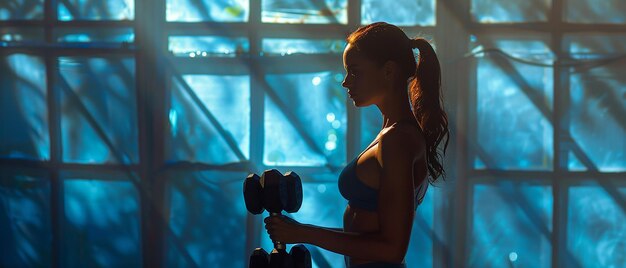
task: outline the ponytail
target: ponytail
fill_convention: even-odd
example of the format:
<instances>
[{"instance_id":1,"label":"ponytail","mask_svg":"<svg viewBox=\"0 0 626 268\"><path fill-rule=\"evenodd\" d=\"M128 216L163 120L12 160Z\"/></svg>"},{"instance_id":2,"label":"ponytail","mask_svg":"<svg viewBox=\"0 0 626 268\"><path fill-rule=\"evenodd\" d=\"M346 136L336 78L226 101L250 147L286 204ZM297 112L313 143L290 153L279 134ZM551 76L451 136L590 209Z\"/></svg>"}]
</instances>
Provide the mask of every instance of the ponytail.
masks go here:
<instances>
[{"instance_id":1,"label":"ponytail","mask_svg":"<svg viewBox=\"0 0 626 268\"><path fill-rule=\"evenodd\" d=\"M426 143L426 153L428 170L431 183L435 182L440 176L445 180L445 171L443 167L443 157L448 146L449 138L448 119L443 107L443 101L441 89L441 71L439 61L433 48L428 41L422 38L410 39L410 47L419 49L419 57L417 63L416 71L410 85L409 93L412 105L414 115L421 127L423 131ZM443 148L439 148L439 144L445 139Z\"/></svg>"}]
</instances>

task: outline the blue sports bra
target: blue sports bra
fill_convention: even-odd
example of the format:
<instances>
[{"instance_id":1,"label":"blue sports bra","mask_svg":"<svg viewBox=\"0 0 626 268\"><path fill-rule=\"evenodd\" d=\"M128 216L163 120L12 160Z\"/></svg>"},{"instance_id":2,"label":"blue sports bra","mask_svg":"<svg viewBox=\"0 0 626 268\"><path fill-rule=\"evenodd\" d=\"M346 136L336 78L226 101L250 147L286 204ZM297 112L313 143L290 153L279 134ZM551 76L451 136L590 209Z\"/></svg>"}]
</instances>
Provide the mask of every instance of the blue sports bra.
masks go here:
<instances>
[{"instance_id":1,"label":"blue sports bra","mask_svg":"<svg viewBox=\"0 0 626 268\"><path fill-rule=\"evenodd\" d=\"M338 183L338 187L341 195L348 200L348 204L352 207L357 207L369 211L376 211L378 204L378 193L377 189L372 188L365 184L357 177L356 170L356 165L360 156L373 146L378 143L378 139L369 146L358 156L349 163L346 166L339 175ZM424 183L421 184L415 192L415 210L422 201L428 186L428 181L424 179Z\"/></svg>"}]
</instances>

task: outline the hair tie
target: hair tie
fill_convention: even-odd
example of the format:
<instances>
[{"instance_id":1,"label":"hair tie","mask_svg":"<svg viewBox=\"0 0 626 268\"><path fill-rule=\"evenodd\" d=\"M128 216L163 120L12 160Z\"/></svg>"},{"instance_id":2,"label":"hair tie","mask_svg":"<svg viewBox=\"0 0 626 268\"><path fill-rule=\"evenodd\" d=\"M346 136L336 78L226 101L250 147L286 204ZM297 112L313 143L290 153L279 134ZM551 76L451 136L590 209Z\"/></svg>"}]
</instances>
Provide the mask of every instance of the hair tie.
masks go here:
<instances>
[{"instance_id":1,"label":"hair tie","mask_svg":"<svg viewBox=\"0 0 626 268\"><path fill-rule=\"evenodd\" d=\"M418 48L418 44L417 39L410 39L409 42L410 47L413 49Z\"/></svg>"},{"instance_id":2,"label":"hair tie","mask_svg":"<svg viewBox=\"0 0 626 268\"><path fill-rule=\"evenodd\" d=\"M420 50L421 51L425 46L425 45L429 44L427 40L423 38L418 38L414 39L410 39L410 41L409 43L411 48L414 49L416 48Z\"/></svg>"}]
</instances>

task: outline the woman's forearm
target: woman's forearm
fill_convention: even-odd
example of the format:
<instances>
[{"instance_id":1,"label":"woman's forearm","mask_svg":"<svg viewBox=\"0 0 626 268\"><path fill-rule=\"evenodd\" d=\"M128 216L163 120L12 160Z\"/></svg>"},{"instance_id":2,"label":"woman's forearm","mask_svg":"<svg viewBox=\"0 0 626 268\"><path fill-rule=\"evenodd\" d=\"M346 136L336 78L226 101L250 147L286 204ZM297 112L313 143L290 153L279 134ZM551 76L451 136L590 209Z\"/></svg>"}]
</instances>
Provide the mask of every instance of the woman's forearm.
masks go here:
<instances>
[{"instance_id":1,"label":"woman's forearm","mask_svg":"<svg viewBox=\"0 0 626 268\"><path fill-rule=\"evenodd\" d=\"M397 263L401 263L403 258L401 249L394 249L390 243L384 240L382 236L376 233L365 233L345 232L341 229L337 228L327 228L311 225L306 225L303 235L303 243L312 244L333 252L355 258L377 261L381 261Z\"/></svg>"},{"instance_id":2,"label":"woman's forearm","mask_svg":"<svg viewBox=\"0 0 626 268\"><path fill-rule=\"evenodd\" d=\"M319 228L321 228L329 230L343 232L343 228L339 228L327 227L322 227L316 226Z\"/></svg>"}]
</instances>

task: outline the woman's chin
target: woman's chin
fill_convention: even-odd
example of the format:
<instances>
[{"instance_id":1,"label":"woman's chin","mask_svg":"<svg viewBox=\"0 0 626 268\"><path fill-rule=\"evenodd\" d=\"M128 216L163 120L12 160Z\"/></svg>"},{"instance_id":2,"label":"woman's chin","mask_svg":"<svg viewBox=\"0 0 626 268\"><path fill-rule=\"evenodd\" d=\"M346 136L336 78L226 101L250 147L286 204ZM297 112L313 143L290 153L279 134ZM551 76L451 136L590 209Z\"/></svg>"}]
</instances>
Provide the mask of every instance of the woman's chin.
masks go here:
<instances>
[{"instance_id":1,"label":"woman's chin","mask_svg":"<svg viewBox=\"0 0 626 268\"><path fill-rule=\"evenodd\" d=\"M353 104L357 107L365 107L370 105L362 100L358 99L358 97L356 98L352 98Z\"/></svg>"},{"instance_id":2,"label":"woman's chin","mask_svg":"<svg viewBox=\"0 0 626 268\"><path fill-rule=\"evenodd\" d=\"M361 107L361 102L359 101L357 96L351 96L350 98L355 106L357 107Z\"/></svg>"}]
</instances>

